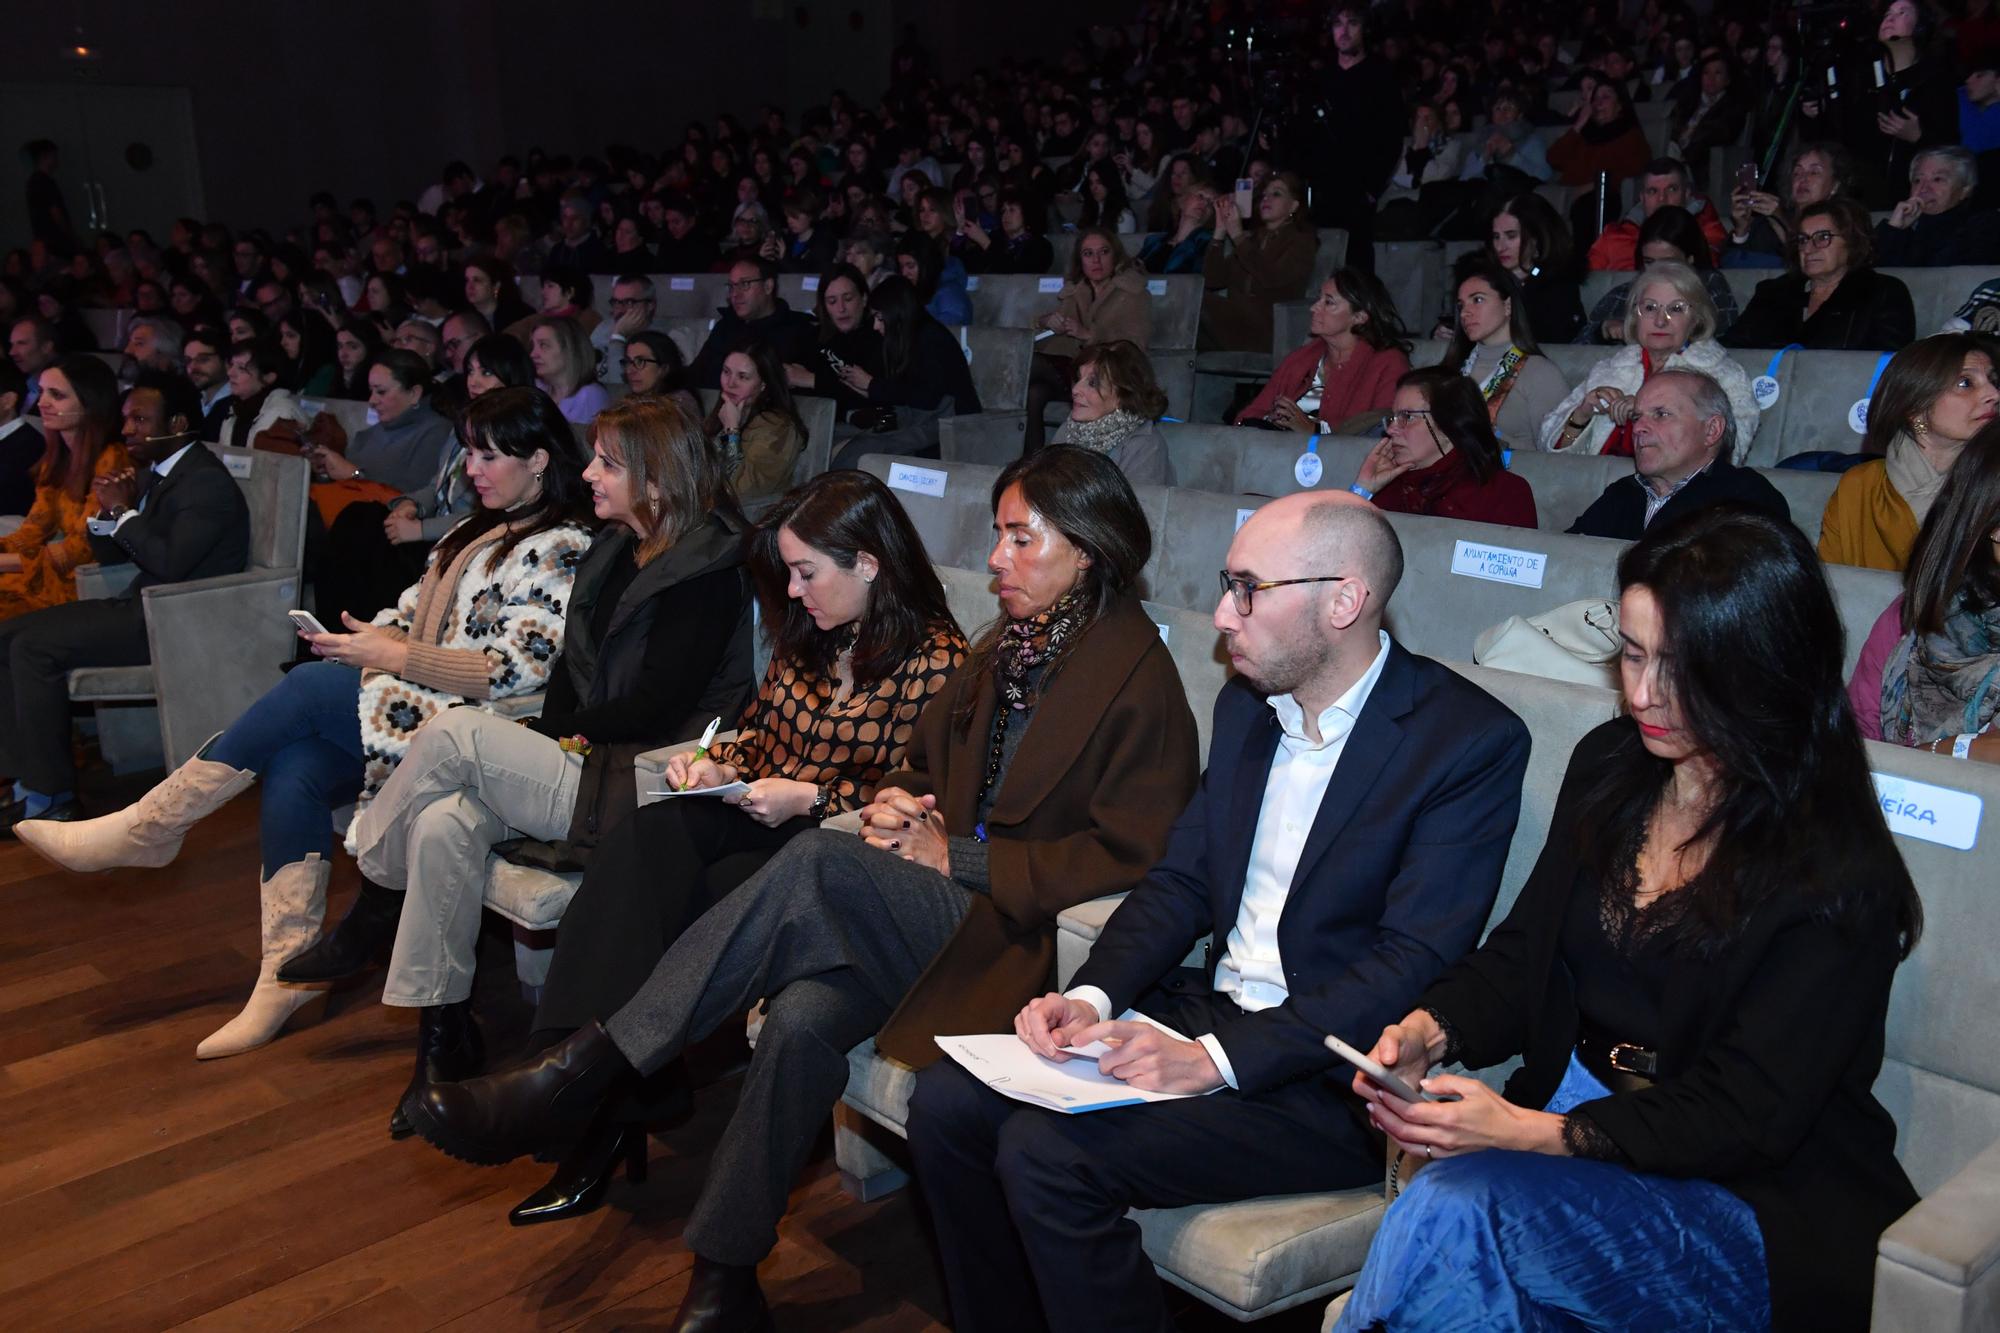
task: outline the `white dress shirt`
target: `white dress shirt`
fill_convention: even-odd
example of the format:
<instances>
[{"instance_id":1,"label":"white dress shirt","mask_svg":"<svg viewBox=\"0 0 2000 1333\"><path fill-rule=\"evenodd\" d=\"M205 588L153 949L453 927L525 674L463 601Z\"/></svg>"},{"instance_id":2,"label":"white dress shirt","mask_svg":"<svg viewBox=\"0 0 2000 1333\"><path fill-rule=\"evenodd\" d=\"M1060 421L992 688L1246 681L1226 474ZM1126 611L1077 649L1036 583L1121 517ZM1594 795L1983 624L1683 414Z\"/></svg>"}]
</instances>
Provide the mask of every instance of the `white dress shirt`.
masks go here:
<instances>
[{"instance_id":1,"label":"white dress shirt","mask_svg":"<svg viewBox=\"0 0 2000 1333\"><path fill-rule=\"evenodd\" d=\"M1278 929L1303 850L1349 735L1387 663L1390 638L1379 630L1379 650L1364 674L1317 717L1318 742L1308 739L1302 707L1289 693L1268 698L1282 732L1270 766L1235 926L1230 930L1213 982L1216 992L1229 995L1247 1013L1283 1005L1289 994L1279 948ZM1205 1033L1196 1039L1205 1047L1227 1086L1238 1086L1232 1067L1217 1036ZM1098 987L1081 986L1066 994L1090 1002L1104 1017L1111 1017L1109 996Z\"/></svg>"}]
</instances>

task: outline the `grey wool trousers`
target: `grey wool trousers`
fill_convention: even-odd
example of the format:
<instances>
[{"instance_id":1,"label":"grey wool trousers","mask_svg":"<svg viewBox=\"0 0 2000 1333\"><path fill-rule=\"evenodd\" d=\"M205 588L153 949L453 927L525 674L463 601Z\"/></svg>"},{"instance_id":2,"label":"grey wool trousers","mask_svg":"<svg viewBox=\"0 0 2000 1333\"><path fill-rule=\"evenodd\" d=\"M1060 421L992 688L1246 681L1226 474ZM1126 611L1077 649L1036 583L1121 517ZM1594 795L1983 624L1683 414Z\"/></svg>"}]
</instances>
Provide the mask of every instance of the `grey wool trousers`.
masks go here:
<instances>
[{"instance_id":1,"label":"grey wool trousers","mask_svg":"<svg viewBox=\"0 0 2000 1333\"><path fill-rule=\"evenodd\" d=\"M768 999L767 1016L729 1125L711 1156L703 1187L683 1233L691 1251L713 1261L754 1266L773 1248L790 1189L847 1083L847 1051L876 1033L963 920L973 894L948 877L867 845L854 833L812 830L794 839L756 874L696 921L664 955L639 993L605 1024L613 1043L642 1074L650 1074L724 1023L738 1021L761 999Z\"/></svg>"}]
</instances>

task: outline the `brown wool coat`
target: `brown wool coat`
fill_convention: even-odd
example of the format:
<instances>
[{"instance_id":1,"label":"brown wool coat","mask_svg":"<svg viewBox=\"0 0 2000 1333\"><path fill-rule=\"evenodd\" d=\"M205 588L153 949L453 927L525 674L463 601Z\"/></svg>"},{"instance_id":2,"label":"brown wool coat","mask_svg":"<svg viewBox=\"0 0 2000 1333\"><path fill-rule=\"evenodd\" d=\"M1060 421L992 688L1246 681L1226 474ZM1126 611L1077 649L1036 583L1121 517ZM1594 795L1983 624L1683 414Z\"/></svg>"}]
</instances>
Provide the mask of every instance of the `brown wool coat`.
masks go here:
<instances>
[{"instance_id":1,"label":"brown wool coat","mask_svg":"<svg viewBox=\"0 0 2000 1333\"><path fill-rule=\"evenodd\" d=\"M1170 828L1192 796L1199 770L1196 723L1170 654L1136 597L1126 597L1076 642L1038 705L988 819L990 893L975 897L969 914L878 1035L878 1050L919 1069L939 1056L935 1035L1008 1031L1020 1006L1052 985L1057 914L1083 901L1133 888L1162 856ZM971 830L998 697L991 672L960 673L922 714L903 769L882 780L916 794L936 793L949 830L958 835ZM951 721L960 690L978 691L969 729L961 734Z\"/></svg>"}]
</instances>

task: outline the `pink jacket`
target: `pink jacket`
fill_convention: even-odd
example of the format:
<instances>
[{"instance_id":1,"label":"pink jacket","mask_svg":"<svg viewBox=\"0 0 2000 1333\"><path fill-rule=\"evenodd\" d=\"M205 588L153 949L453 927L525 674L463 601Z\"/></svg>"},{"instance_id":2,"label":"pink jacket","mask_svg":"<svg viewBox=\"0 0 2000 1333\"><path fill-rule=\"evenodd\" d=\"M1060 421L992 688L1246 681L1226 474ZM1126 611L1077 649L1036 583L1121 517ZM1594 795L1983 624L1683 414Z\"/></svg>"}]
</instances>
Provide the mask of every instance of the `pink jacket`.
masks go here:
<instances>
[{"instance_id":1,"label":"pink jacket","mask_svg":"<svg viewBox=\"0 0 2000 1333\"><path fill-rule=\"evenodd\" d=\"M1394 347L1381 351L1359 340L1348 360L1329 376L1317 417L1337 430L1342 422L1361 412L1386 411L1392 405L1396 381L1411 368L1404 352ZM1279 397L1295 399L1308 388L1327 348L1317 337L1284 358L1271 378L1235 421L1238 425L1267 417Z\"/></svg>"}]
</instances>

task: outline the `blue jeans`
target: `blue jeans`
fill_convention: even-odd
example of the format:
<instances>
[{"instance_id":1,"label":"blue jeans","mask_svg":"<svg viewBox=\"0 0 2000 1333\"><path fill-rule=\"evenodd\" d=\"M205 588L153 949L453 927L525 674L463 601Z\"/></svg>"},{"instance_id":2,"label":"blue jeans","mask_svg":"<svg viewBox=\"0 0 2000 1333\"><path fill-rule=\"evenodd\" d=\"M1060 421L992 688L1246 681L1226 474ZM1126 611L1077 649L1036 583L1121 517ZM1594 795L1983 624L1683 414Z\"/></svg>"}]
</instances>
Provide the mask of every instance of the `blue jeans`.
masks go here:
<instances>
[{"instance_id":1,"label":"blue jeans","mask_svg":"<svg viewBox=\"0 0 2000 1333\"><path fill-rule=\"evenodd\" d=\"M1769 1292L1761 1232L1749 1205L1714 1182L1643 1174L1613 1163L1490 1149L1428 1163L1388 1209L1336 1333L1369 1328L1535 1330L1588 1328L1761 1330L1770 1328ZM1548 1111L1560 1113L1610 1093L1573 1058Z\"/></svg>"},{"instance_id":2,"label":"blue jeans","mask_svg":"<svg viewBox=\"0 0 2000 1333\"><path fill-rule=\"evenodd\" d=\"M356 800L362 787L364 761L358 717L360 671L337 663L317 661L296 667L238 718L204 753L209 760L256 773L261 783L261 854L265 877L315 852L328 859L333 851L332 810Z\"/></svg>"}]
</instances>

